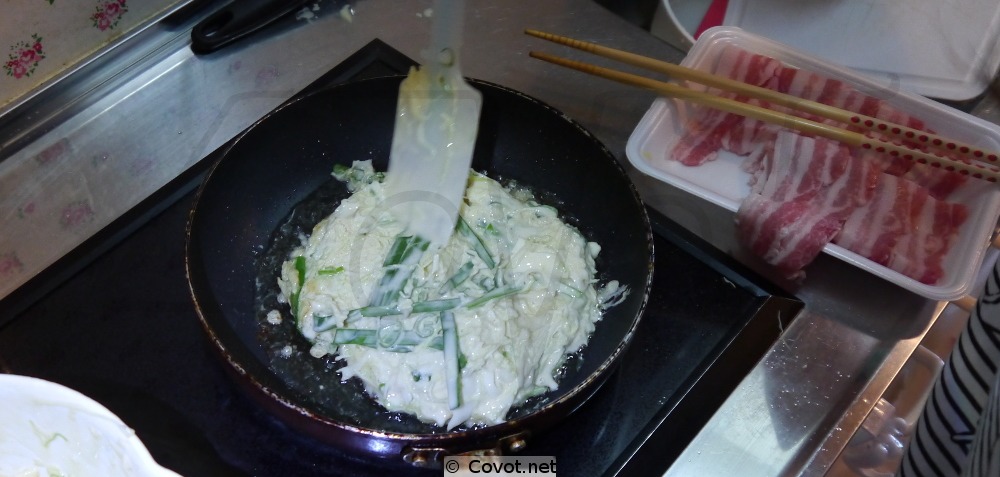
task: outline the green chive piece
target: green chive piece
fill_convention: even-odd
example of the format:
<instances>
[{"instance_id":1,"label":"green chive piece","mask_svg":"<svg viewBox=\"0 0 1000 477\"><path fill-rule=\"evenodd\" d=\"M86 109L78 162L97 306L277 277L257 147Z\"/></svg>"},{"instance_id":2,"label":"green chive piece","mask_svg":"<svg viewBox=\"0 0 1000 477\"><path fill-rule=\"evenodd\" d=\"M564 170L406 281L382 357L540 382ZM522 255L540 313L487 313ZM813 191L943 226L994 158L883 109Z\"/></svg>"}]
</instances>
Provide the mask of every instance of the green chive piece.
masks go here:
<instances>
[{"instance_id":1,"label":"green chive piece","mask_svg":"<svg viewBox=\"0 0 1000 477\"><path fill-rule=\"evenodd\" d=\"M391 347L379 347L379 331L372 329L337 328L332 343L336 345L353 344L394 352L410 352L420 346L443 351L444 343L441 334L430 338L422 337L412 330L404 330L399 338L395 340Z\"/></svg>"},{"instance_id":2,"label":"green chive piece","mask_svg":"<svg viewBox=\"0 0 1000 477\"><path fill-rule=\"evenodd\" d=\"M445 369L448 388L449 408L455 409L462 405L461 392L461 373L459 361L460 352L459 348L458 333L453 313L449 311L443 311L440 316L443 335Z\"/></svg>"},{"instance_id":3,"label":"green chive piece","mask_svg":"<svg viewBox=\"0 0 1000 477\"><path fill-rule=\"evenodd\" d=\"M452 298L448 299L442 299L420 302L413 304L412 313L439 312L453 309L459 305L462 300L458 298Z\"/></svg>"},{"instance_id":4,"label":"green chive piece","mask_svg":"<svg viewBox=\"0 0 1000 477\"><path fill-rule=\"evenodd\" d=\"M351 344L367 346L373 348L377 346L377 330L338 328L333 339L332 343L338 345Z\"/></svg>"},{"instance_id":5,"label":"green chive piece","mask_svg":"<svg viewBox=\"0 0 1000 477\"><path fill-rule=\"evenodd\" d=\"M338 266L336 267L323 268L317 271L317 274L321 276L330 276L339 274L345 270L343 266Z\"/></svg>"},{"instance_id":6,"label":"green chive piece","mask_svg":"<svg viewBox=\"0 0 1000 477\"><path fill-rule=\"evenodd\" d=\"M379 317L399 315L402 314L395 306L368 306L357 309L358 313L363 317Z\"/></svg>"},{"instance_id":7,"label":"green chive piece","mask_svg":"<svg viewBox=\"0 0 1000 477\"><path fill-rule=\"evenodd\" d=\"M397 236L388 252L383 262L383 266L388 266L395 265L400 263L407 248L409 241L412 237L408 236Z\"/></svg>"},{"instance_id":8,"label":"green chive piece","mask_svg":"<svg viewBox=\"0 0 1000 477\"><path fill-rule=\"evenodd\" d=\"M376 287L369 305L374 306L387 306L396 303L403 288L412 273L413 269L429 246L429 241L419 236L398 236L392 245L383 263L385 270L381 279Z\"/></svg>"},{"instance_id":9,"label":"green chive piece","mask_svg":"<svg viewBox=\"0 0 1000 477\"><path fill-rule=\"evenodd\" d=\"M326 315L328 316L314 316L314 322L313 327L314 331L318 333L330 330L336 327L336 320L332 316Z\"/></svg>"},{"instance_id":10,"label":"green chive piece","mask_svg":"<svg viewBox=\"0 0 1000 477\"><path fill-rule=\"evenodd\" d=\"M346 319L345 324L349 325L354 323L363 318L361 314L360 309L354 309L349 311Z\"/></svg>"},{"instance_id":11,"label":"green chive piece","mask_svg":"<svg viewBox=\"0 0 1000 477\"><path fill-rule=\"evenodd\" d=\"M396 347L405 347L411 349L411 350L422 345L433 349L442 350L443 346L442 336L438 335L429 339L421 336L417 333L411 330L405 330L400 338L396 343Z\"/></svg>"},{"instance_id":12,"label":"green chive piece","mask_svg":"<svg viewBox=\"0 0 1000 477\"><path fill-rule=\"evenodd\" d=\"M581 290L574 287L568 283L564 281L559 281L556 285L556 292L562 293L571 297L572 298L580 298L584 294Z\"/></svg>"},{"instance_id":13,"label":"green chive piece","mask_svg":"<svg viewBox=\"0 0 1000 477\"><path fill-rule=\"evenodd\" d=\"M346 181L352 169L351 167L341 164L336 164L333 166L332 175L340 181Z\"/></svg>"},{"instance_id":14,"label":"green chive piece","mask_svg":"<svg viewBox=\"0 0 1000 477\"><path fill-rule=\"evenodd\" d=\"M427 348L432 348L443 352L443 338L440 334L426 343Z\"/></svg>"},{"instance_id":15,"label":"green chive piece","mask_svg":"<svg viewBox=\"0 0 1000 477\"><path fill-rule=\"evenodd\" d=\"M454 289L466 281L470 276L474 267L473 262L466 262L458 271L443 284L440 290L442 294Z\"/></svg>"},{"instance_id":16,"label":"green chive piece","mask_svg":"<svg viewBox=\"0 0 1000 477\"><path fill-rule=\"evenodd\" d=\"M485 293L481 296L465 304L465 306L470 309L478 307L492 300L515 294L521 291L522 287L513 286L497 287Z\"/></svg>"},{"instance_id":17,"label":"green chive piece","mask_svg":"<svg viewBox=\"0 0 1000 477\"><path fill-rule=\"evenodd\" d=\"M294 261L294 267L297 271L298 285L296 291L292 293L289 298L289 302L293 316L298 318L299 314L299 303L302 287L303 289L306 272L306 261L304 256L297 256Z\"/></svg>"},{"instance_id":18,"label":"green chive piece","mask_svg":"<svg viewBox=\"0 0 1000 477\"><path fill-rule=\"evenodd\" d=\"M467 240L481 260L491 269L495 268L496 262L481 239L463 218L459 215L456 225L456 230Z\"/></svg>"}]
</instances>

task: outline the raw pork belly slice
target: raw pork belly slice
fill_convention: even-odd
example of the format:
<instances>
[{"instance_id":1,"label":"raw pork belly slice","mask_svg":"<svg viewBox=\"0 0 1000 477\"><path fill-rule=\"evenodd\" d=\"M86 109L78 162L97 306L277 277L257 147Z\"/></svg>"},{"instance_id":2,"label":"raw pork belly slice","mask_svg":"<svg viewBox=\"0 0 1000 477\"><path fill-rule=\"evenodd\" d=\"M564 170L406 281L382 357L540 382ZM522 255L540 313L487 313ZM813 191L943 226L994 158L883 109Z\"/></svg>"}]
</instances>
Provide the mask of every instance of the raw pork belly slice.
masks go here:
<instances>
[{"instance_id":1,"label":"raw pork belly slice","mask_svg":"<svg viewBox=\"0 0 1000 477\"><path fill-rule=\"evenodd\" d=\"M957 190L971 178L956 172L943 170L924 164L914 163L908 171L904 174L901 177L917 184L927 189L931 196L939 200L946 200Z\"/></svg>"},{"instance_id":2,"label":"raw pork belly slice","mask_svg":"<svg viewBox=\"0 0 1000 477\"><path fill-rule=\"evenodd\" d=\"M760 165L754 173L755 182L751 193L741 204L736 216L738 236L754 253L783 272L789 279L804 278L803 268L810 263L835 236L850 213L873 196L879 172L869 164L854 157L848 148L835 141L809 137L783 131L778 133L774 147L760 154Z\"/></svg>"},{"instance_id":3,"label":"raw pork belly slice","mask_svg":"<svg viewBox=\"0 0 1000 477\"><path fill-rule=\"evenodd\" d=\"M868 202L873 195L878 178L879 171L868 162L855 157L848 147L836 141L800 135L789 131L777 132L773 147L765 148L766 152L747 159L759 161L759 165L744 167L749 170L753 170L751 179L752 191L774 200L816 201L831 211L849 209Z\"/></svg>"},{"instance_id":4,"label":"raw pork belly slice","mask_svg":"<svg viewBox=\"0 0 1000 477\"><path fill-rule=\"evenodd\" d=\"M815 72L786 66L776 59L752 53L731 45L724 48L712 72L716 74L758 86L899 124L930 132L922 121L894 107L888 102L864 93L841 81L829 78ZM686 122L687 134L683 135L670 153L672 158L686 165L698 165L716 158L719 148L740 155L750 154L762 143L771 141L779 128L760 121L708 108L691 107L691 118ZM908 178L929 187L936 198L944 198L968 178L959 174L925 168L912 174ZM791 113L816 121L857 130L853 127L797 111L773 106L758 100L752 100L729 93L718 93L722 96ZM903 176L911 170L913 163L904 159L880 160L888 174ZM898 141L910 147L922 146L916 141ZM878 134L865 132L873 137Z\"/></svg>"},{"instance_id":5,"label":"raw pork belly slice","mask_svg":"<svg viewBox=\"0 0 1000 477\"><path fill-rule=\"evenodd\" d=\"M776 88L783 65L779 60L763 55L755 54L734 46L729 45L724 47L711 71L712 73L722 76L739 80L746 83L771 89Z\"/></svg>"},{"instance_id":6,"label":"raw pork belly slice","mask_svg":"<svg viewBox=\"0 0 1000 477\"><path fill-rule=\"evenodd\" d=\"M782 128L772 124L738 115L717 110L704 110L696 108L692 110L697 117L686 124L685 134L681 136L670 153L673 159L689 166L696 166L715 159L720 149L739 155L751 154L759 145L772 142L775 135ZM764 107L769 107L766 102L721 93L720 96L738 100L748 104Z\"/></svg>"},{"instance_id":7,"label":"raw pork belly slice","mask_svg":"<svg viewBox=\"0 0 1000 477\"><path fill-rule=\"evenodd\" d=\"M936 199L927 188L908 180L881 172L877 166L836 141L809 137L783 131L778 133L773 145L752 156L758 162L744 167L753 170L751 193L743 202L736 215L738 237L754 253L792 279L804 278L802 269L812 261L830 241L923 283L934 284L944 275L943 259L968 215L966 206Z\"/></svg>"},{"instance_id":8,"label":"raw pork belly slice","mask_svg":"<svg viewBox=\"0 0 1000 477\"><path fill-rule=\"evenodd\" d=\"M968 210L966 206L938 200L929 194L928 190L910 181L883 173L875 196L868 204L855 210L846 220L840 232L834 239L834 243L926 284L934 284L944 275L943 260L960 227L968 217Z\"/></svg>"},{"instance_id":9,"label":"raw pork belly slice","mask_svg":"<svg viewBox=\"0 0 1000 477\"><path fill-rule=\"evenodd\" d=\"M899 241L888 265L892 269L926 284L934 284L944 276L943 260L957 234L957 229L968 219L968 209L963 205L939 201L928 195L923 195L920 200L911 200L910 220L914 227L914 233L905 234Z\"/></svg>"},{"instance_id":10,"label":"raw pork belly slice","mask_svg":"<svg viewBox=\"0 0 1000 477\"><path fill-rule=\"evenodd\" d=\"M716 158L720 149L746 157L741 167L750 174L751 191L736 214L738 234L753 252L795 279L804 276L802 268L814 259L830 240L845 248L927 284L934 284L943 276L943 259L969 212L964 205L948 203L946 199L968 179L965 175L859 149L852 150L834 141L797 134L763 122L708 108L692 107L686 122L687 134L680 137L668 157L691 167ZM723 76L927 132L923 122L883 101L842 82L812 72L786 66L777 60L732 46L725 47L712 71ZM767 107L772 105L718 91L720 95ZM925 148L919 138L893 141L912 147ZM797 115L829 124L827 120L795 111ZM852 125L837 125L859 130ZM879 134L864 131L875 138Z\"/></svg>"},{"instance_id":11,"label":"raw pork belly slice","mask_svg":"<svg viewBox=\"0 0 1000 477\"><path fill-rule=\"evenodd\" d=\"M718 151L722 148L723 136L736 127L742 122L743 118L737 115L715 110L711 110L699 115L698 119L689 121L686 125L685 133L680 136L670 153L672 159L678 161L687 166L697 166L717 158Z\"/></svg>"},{"instance_id":12,"label":"raw pork belly slice","mask_svg":"<svg viewBox=\"0 0 1000 477\"><path fill-rule=\"evenodd\" d=\"M670 153L672 159L689 166L696 166L716 158L718 150L725 149L741 155L750 153L756 144L766 139L766 137L757 138L758 133L774 129L762 122L748 119L738 115L708 108L691 108L691 116L685 125L686 134L682 135ZM782 68L780 61L761 55L752 54L735 47L727 47L721 53L713 73L732 78L761 87L772 87L777 81L775 74ZM720 95L735 99L741 99L734 95L720 93ZM747 101L743 98L745 102L767 106L755 100Z\"/></svg>"},{"instance_id":13,"label":"raw pork belly slice","mask_svg":"<svg viewBox=\"0 0 1000 477\"><path fill-rule=\"evenodd\" d=\"M888 265L892 252L900 238L905 232L908 225L910 188L913 184L895 176L883 175L875 194L871 201L863 207L859 207L847 217L840 234L834 239L834 243L865 257L883 266Z\"/></svg>"},{"instance_id":14,"label":"raw pork belly slice","mask_svg":"<svg viewBox=\"0 0 1000 477\"><path fill-rule=\"evenodd\" d=\"M856 153L866 160L870 161L887 174L903 178L927 189L931 196L940 200L945 200L969 180L968 176L953 171L949 171L923 164L899 157L890 156L872 151L859 149Z\"/></svg>"},{"instance_id":15,"label":"raw pork belly slice","mask_svg":"<svg viewBox=\"0 0 1000 477\"><path fill-rule=\"evenodd\" d=\"M753 253L777 268L790 279L801 279L806 275L802 269L813 261L823 248L840 230L844 218L840 213L825 214L809 201L781 201L773 200L759 194L750 194L741 204L736 216L738 237L748 246Z\"/></svg>"}]
</instances>

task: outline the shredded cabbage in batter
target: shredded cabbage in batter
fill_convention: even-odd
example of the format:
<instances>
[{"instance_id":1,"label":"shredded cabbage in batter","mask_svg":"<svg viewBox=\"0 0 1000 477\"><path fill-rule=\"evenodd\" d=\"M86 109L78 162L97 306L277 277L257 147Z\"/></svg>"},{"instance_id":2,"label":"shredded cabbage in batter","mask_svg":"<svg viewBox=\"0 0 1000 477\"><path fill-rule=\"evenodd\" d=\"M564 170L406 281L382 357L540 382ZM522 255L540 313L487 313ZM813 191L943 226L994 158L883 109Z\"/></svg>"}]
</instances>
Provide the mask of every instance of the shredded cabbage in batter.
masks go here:
<instances>
[{"instance_id":1,"label":"shredded cabbage in batter","mask_svg":"<svg viewBox=\"0 0 1000 477\"><path fill-rule=\"evenodd\" d=\"M354 194L343 201L333 214L316 225L311 235L283 265L279 285L303 335L313 343L312 356L334 354L347 362L341 372L344 380L358 376L369 394L388 410L414 414L423 421L450 428L460 425L489 425L503 422L509 410L531 397L557 388L556 376L567 356L585 345L604 309L621 301L627 290L612 281L599 292L595 287L595 259L601 248L559 219L556 209L537 203L527 191L517 188L506 189L497 182L475 172L471 173L458 225L447 246L426 254L427 242L403 235L404 225L387 209L382 178L366 160L334 173L348 182Z\"/></svg>"}]
</instances>

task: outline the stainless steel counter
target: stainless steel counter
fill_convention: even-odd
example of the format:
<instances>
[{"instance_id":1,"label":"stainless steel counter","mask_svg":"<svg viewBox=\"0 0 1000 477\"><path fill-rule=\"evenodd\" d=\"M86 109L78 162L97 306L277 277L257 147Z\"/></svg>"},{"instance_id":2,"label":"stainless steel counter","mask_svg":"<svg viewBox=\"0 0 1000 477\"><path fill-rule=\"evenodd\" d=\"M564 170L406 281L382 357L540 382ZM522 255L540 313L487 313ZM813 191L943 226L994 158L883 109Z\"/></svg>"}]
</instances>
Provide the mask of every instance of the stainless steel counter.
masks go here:
<instances>
[{"instance_id":1,"label":"stainless steel counter","mask_svg":"<svg viewBox=\"0 0 1000 477\"><path fill-rule=\"evenodd\" d=\"M208 56L194 56L187 46L186 26L160 32L161 45L147 57L156 59L146 67L120 76L102 94L59 122L30 125L39 134L26 145L0 150L0 179L3 235L0 239L0 296L7 295L33 276L372 39L378 38L416 59L427 40L430 1L359 0L352 5L353 15L331 0L321 0L311 16ZM807 304L805 309L670 469L670 475L823 475L945 306L916 296L824 255L809 270L809 278L798 288L785 284ZM549 0L542 2L471 0L462 66L466 75L511 87L543 100L584 124L626 163L625 142L655 96L650 93L564 70L527 58L527 51L538 48L580 58L580 54L522 35L523 28L541 29L676 62L684 56L681 52L587 0ZM766 275L767 271L742 252L733 239L732 214L629 169L646 202ZM972 111L994 122L1000 121L996 98L990 95Z\"/></svg>"}]
</instances>

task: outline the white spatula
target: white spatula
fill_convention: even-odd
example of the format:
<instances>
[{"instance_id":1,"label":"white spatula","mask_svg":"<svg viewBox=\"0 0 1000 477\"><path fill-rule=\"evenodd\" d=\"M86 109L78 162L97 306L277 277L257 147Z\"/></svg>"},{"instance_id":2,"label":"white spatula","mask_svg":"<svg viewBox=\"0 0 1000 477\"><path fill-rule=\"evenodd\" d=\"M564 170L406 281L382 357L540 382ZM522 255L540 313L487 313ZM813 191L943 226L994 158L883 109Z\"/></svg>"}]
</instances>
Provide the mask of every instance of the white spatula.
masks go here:
<instances>
[{"instance_id":1,"label":"white spatula","mask_svg":"<svg viewBox=\"0 0 1000 477\"><path fill-rule=\"evenodd\" d=\"M482 101L481 94L465 82L458 67L464 11L464 0L434 0L431 47L424 53L424 66L412 70L400 86L392 145L386 183L387 202L396 216L407 224L407 233L429 240L432 249L445 245L453 232L469 174Z\"/></svg>"}]
</instances>

